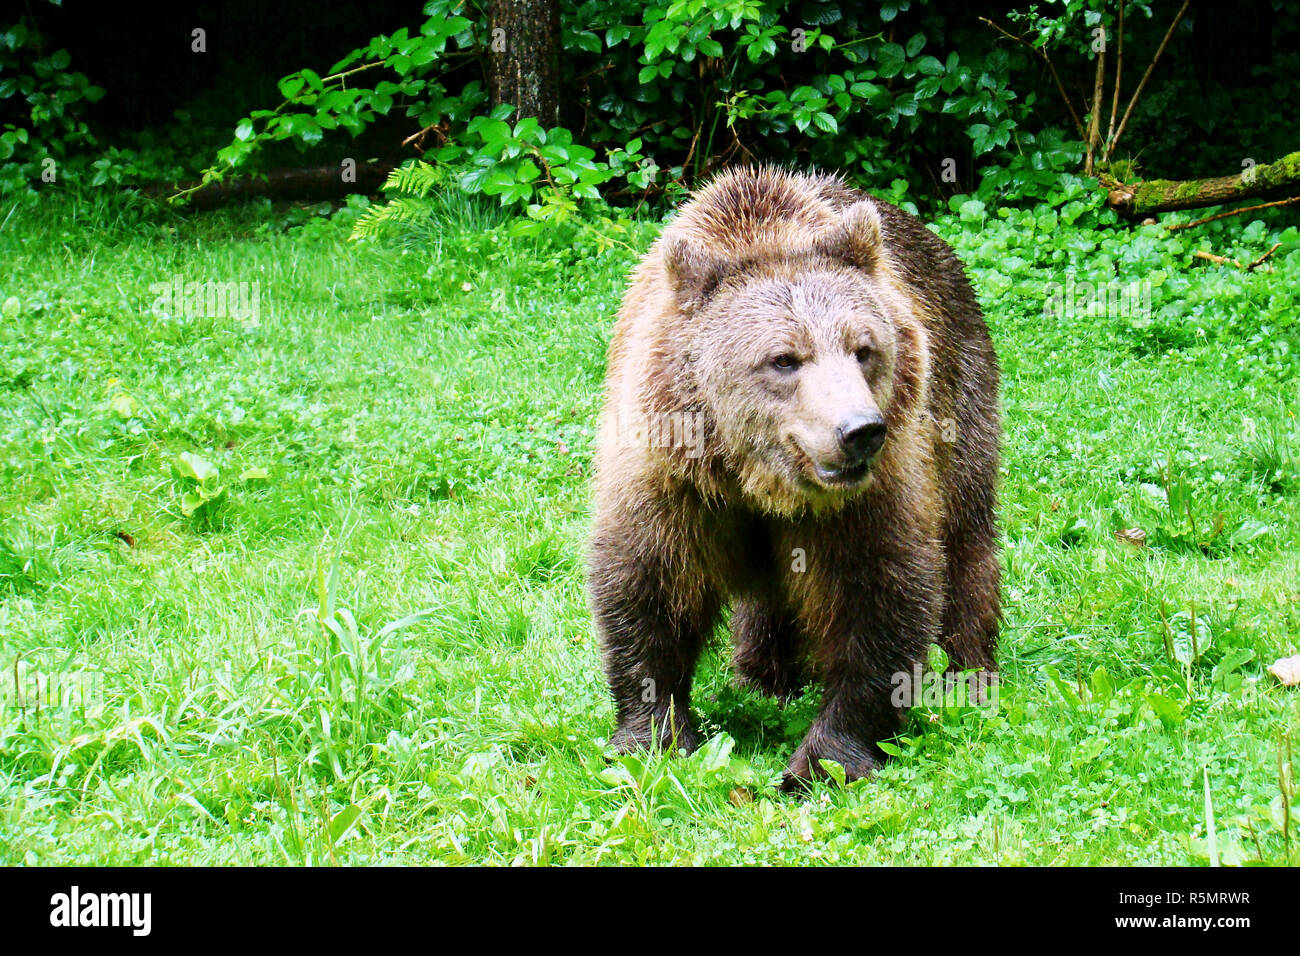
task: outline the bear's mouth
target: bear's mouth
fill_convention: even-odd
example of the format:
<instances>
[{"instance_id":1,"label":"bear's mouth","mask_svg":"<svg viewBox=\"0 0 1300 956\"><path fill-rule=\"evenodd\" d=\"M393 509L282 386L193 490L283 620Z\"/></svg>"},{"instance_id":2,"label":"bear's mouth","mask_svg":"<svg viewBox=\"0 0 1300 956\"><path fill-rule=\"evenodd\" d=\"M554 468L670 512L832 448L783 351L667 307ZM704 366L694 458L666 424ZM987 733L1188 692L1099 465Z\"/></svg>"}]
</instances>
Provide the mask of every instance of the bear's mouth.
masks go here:
<instances>
[{"instance_id":1,"label":"bear's mouth","mask_svg":"<svg viewBox=\"0 0 1300 956\"><path fill-rule=\"evenodd\" d=\"M864 461L857 464L834 467L813 463L813 468L818 481L825 485L837 487L851 487L857 485L865 478L870 467L870 461Z\"/></svg>"},{"instance_id":2,"label":"bear's mouth","mask_svg":"<svg viewBox=\"0 0 1300 956\"><path fill-rule=\"evenodd\" d=\"M791 439L791 447L805 483L815 487L843 489L853 488L862 483L870 470L873 459L868 459L857 463L838 465L828 465L819 463L806 453L796 440Z\"/></svg>"}]
</instances>

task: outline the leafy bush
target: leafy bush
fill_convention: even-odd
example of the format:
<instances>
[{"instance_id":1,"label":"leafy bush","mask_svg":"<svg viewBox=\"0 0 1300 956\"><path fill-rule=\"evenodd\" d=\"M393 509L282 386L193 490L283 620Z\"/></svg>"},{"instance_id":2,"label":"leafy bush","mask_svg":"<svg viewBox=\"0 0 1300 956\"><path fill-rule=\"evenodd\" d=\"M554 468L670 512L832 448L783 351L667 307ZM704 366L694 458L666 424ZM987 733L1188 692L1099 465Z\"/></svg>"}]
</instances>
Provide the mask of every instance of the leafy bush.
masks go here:
<instances>
[{"instance_id":1,"label":"leafy bush","mask_svg":"<svg viewBox=\"0 0 1300 956\"><path fill-rule=\"evenodd\" d=\"M77 150L97 143L81 115L81 106L97 102L106 91L91 84L84 74L68 70L72 58L65 48L43 55L44 40L29 18L23 18L0 34L0 147L0 194L15 192L34 193L33 183L58 181L62 163Z\"/></svg>"},{"instance_id":2,"label":"leafy bush","mask_svg":"<svg viewBox=\"0 0 1300 956\"><path fill-rule=\"evenodd\" d=\"M375 120L399 110L419 127L416 143L430 143L425 157L464 166L457 183L466 192L487 194L517 208L595 199L600 191L629 199L674 192L721 163L732 161L796 162L838 169L902 202L975 188L972 165L984 162L993 176L981 195L1014 198L1055 181L1082 156L1079 145L1053 132L1034 136L1022 130L1036 96L1018 97L1014 82L1030 59L1021 48L996 46L992 32L958 13L907 0L865 13L829 0L796 3L791 0L682 0L649 6L629 1L563 3L563 88L573 91L559 129L545 129L533 117L514 118L508 105L488 111L481 81L467 77L491 37L486 14L471 20L454 0L432 0L424 7L427 18L415 35L404 28L349 53L322 75L306 68L279 81L283 103L243 118L206 178L217 179L248 161L262 144L290 139L310 146L340 128L355 136Z\"/></svg>"}]
</instances>

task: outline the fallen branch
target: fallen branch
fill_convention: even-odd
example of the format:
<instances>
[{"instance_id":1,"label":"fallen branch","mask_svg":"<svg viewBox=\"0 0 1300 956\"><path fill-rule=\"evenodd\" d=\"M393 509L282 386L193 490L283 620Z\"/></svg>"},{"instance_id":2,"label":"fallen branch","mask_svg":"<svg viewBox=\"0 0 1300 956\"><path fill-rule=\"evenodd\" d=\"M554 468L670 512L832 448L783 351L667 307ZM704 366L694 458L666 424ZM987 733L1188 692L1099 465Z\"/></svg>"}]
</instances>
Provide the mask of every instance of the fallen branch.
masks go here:
<instances>
[{"instance_id":1,"label":"fallen branch","mask_svg":"<svg viewBox=\"0 0 1300 956\"><path fill-rule=\"evenodd\" d=\"M1271 248L1254 260L1246 267L1247 271L1252 271L1273 255L1276 250L1281 247L1281 242L1276 242Z\"/></svg>"},{"instance_id":2,"label":"fallen branch","mask_svg":"<svg viewBox=\"0 0 1300 956\"><path fill-rule=\"evenodd\" d=\"M1172 224L1167 227L1170 232L1186 229L1223 219L1237 216L1246 213L1264 209L1283 206L1300 202L1300 195L1286 199L1249 206L1218 213L1207 217L1186 223Z\"/></svg>"},{"instance_id":3,"label":"fallen branch","mask_svg":"<svg viewBox=\"0 0 1300 956\"><path fill-rule=\"evenodd\" d=\"M271 170L264 174L244 176L204 184L200 181L177 184L165 183L151 184L142 188L144 194L161 198L183 194L189 207L195 209L211 209L229 202L264 196L277 200L321 200L338 198L355 193L377 193L395 164L386 162L370 163L362 161L355 167L355 182L343 180L341 165L337 163L311 167Z\"/></svg>"},{"instance_id":4,"label":"fallen branch","mask_svg":"<svg viewBox=\"0 0 1300 956\"><path fill-rule=\"evenodd\" d=\"M1271 248L1245 266L1238 260L1222 256L1202 250L1198 250L1193 253L1193 257L1212 262L1219 265L1231 265L1242 271L1253 271L1267 260L1281 246L1280 242L1274 244Z\"/></svg>"},{"instance_id":5,"label":"fallen branch","mask_svg":"<svg viewBox=\"0 0 1300 956\"><path fill-rule=\"evenodd\" d=\"M1243 268L1242 264L1237 260L1215 254L1202 250L1198 250L1193 253L1193 257L1209 261L1219 265L1225 265L1230 264L1239 269Z\"/></svg>"},{"instance_id":6,"label":"fallen branch","mask_svg":"<svg viewBox=\"0 0 1300 956\"><path fill-rule=\"evenodd\" d=\"M421 153L424 152L423 144L425 136L430 133L436 133L439 137L443 146L448 142L448 138L440 123L435 123L427 126L406 137L401 143L402 147L406 147L416 144L417 148Z\"/></svg>"},{"instance_id":7,"label":"fallen branch","mask_svg":"<svg viewBox=\"0 0 1300 956\"><path fill-rule=\"evenodd\" d=\"M1300 152L1294 152L1272 163L1255 166L1243 173L1207 179L1182 181L1152 180L1140 183L1119 185L1109 190L1107 204L1126 218L1143 218L1154 213L1213 206L1250 198L1267 198L1292 192L1300 185Z\"/></svg>"}]
</instances>

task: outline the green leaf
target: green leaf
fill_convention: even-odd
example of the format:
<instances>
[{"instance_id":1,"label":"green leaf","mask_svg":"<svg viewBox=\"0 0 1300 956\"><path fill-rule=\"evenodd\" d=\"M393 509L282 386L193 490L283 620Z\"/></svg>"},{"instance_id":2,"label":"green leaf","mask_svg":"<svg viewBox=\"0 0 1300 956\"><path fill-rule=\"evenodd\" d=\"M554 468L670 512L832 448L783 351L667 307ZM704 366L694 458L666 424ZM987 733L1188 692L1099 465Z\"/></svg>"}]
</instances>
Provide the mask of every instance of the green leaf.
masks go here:
<instances>
[{"instance_id":1,"label":"green leaf","mask_svg":"<svg viewBox=\"0 0 1300 956\"><path fill-rule=\"evenodd\" d=\"M1235 648L1226 653L1215 667L1212 673L1212 682L1221 683L1225 677L1233 673L1249 662L1255 659L1255 651L1249 648Z\"/></svg>"},{"instance_id":2,"label":"green leaf","mask_svg":"<svg viewBox=\"0 0 1300 956\"><path fill-rule=\"evenodd\" d=\"M530 160L526 159L521 162L517 168L515 177L518 182L523 183L531 183L537 179L540 174L540 170L537 165Z\"/></svg>"},{"instance_id":3,"label":"green leaf","mask_svg":"<svg viewBox=\"0 0 1300 956\"><path fill-rule=\"evenodd\" d=\"M299 114L294 116L290 122L290 126L292 133L308 145L313 145L321 140L323 135L322 129L312 116L304 114Z\"/></svg>"},{"instance_id":4,"label":"green leaf","mask_svg":"<svg viewBox=\"0 0 1300 956\"><path fill-rule=\"evenodd\" d=\"M1269 534L1272 530L1271 526L1256 519L1246 518L1237 529L1228 536L1227 543L1230 548L1234 548L1256 540Z\"/></svg>"},{"instance_id":5,"label":"green leaf","mask_svg":"<svg viewBox=\"0 0 1300 956\"><path fill-rule=\"evenodd\" d=\"M892 78L900 72L905 61L905 51L901 46L895 43L888 43L875 52L879 76L883 78Z\"/></svg>"},{"instance_id":6,"label":"green leaf","mask_svg":"<svg viewBox=\"0 0 1300 956\"><path fill-rule=\"evenodd\" d=\"M351 804L332 817L328 829L331 844L337 844L352 831L363 814L362 808L355 804Z\"/></svg>"},{"instance_id":7,"label":"green leaf","mask_svg":"<svg viewBox=\"0 0 1300 956\"><path fill-rule=\"evenodd\" d=\"M305 83L305 79L299 74L294 74L286 77L280 80L278 85L281 93L287 100L293 100L298 93L303 87Z\"/></svg>"},{"instance_id":8,"label":"green leaf","mask_svg":"<svg viewBox=\"0 0 1300 956\"><path fill-rule=\"evenodd\" d=\"M1090 683L1094 698L1103 702L1110 699L1114 695L1115 687L1114 683L1104 666L1098 666L1091 676Z\"/></svg>"},{"instance_id":9,"label":"green leaf","mask_svg":"<svg viewBox=\"0 0 1300 956\"><path fill-rule=\"evenodd\" d=\"M934 77L943 74L945 70L943 63L933 56L926 56L919 59L916 63L917 71L927 76Z\"/></svg>"},{"instance_id":10,"label":"green leaf","mask_svg":"<svg viewBox=\"0 0 1300 956\"><path fill-rule=\"evenodd\" d=\"M838 125L836 120L832 114L825 112L818 112L813 117L813 124L818 128L827 133L834 134L838 132Z\"/></svg>"},{"instance_id":11,"label":"green leaf","mask_svg":"<svg viewBox=\"0 0 1300 956\"><path fill-rule=\"evenodd\" d=\"M822 768L835 783L840 787L845 786L847 778L846 772L843 766L837 762L829 759L820 759L819 762Z\"/></svg>"},{"instance_id":12,"label":"green leaf","mask_svg":"<svg viewBox=\"0 0 1300 956\"><path fill-rule=\"evenodd\" d=\"M1181 707L1175 702L1160 693L1153 692L1146 696L1146 700L1166 730L1171 730L1184 720Z\"/></svg>"},{"instance_id":13,"label":"green leaf","mask_svg":"<svg viewBox=\"0 0 1300 956\"><path fill-rule=\"evenodd\" d=\"M1085 519L1076 515L1069 515L1064 521L1058 536L1061 544L1067 547L1077 547L1086 541L1088 530L1088 525ZM960 217L963 222L982 221L985 206L980 200L970 200L961 204Z\"/></svg>"},{"instance_id":14,"label":"green leaf","mask_svg":"<svg viewBox=\"0 0 1300 956\"><path fill-rule=\"evenodd\" d=\"M1044 668L1046 674L1063 698L1073 709L1081 706L1081 700L1076 692L1061 676L1055 667L1049 665Z\"/></svg>"},{"instance_id":15,"label":"green leaf","mask_svg":"<svg viewBox=\"0 0 1300 956\"><path fill-rule=\"evenodd\" d=\"M204 482L218 477L219 473L218 469L205 459L195 453L183 452L178 456L175 467L178 473L183 477L188 477L200 482Z\"/></svg>"},{"instance_id":16,"label":"green leaf","mask_svg":"<svg viewBox=\"0 0 1300 956\"><path fill-rule=\"evenodd\" d=\"M720 771L726 768L730 761L730 755L735 745L735 740L725 732L709 739L700 749L697 757L704 772L712 774Z\"/></svg>"},{"instance_id":17,"label":"green leaf","mask_svg":"<svg viewBox=\"0 0 1300 956\"><path fill-rule=\"evenodd\" d=\"M603 769L597 773L597 779L610 786L618 787L636 784L635 780L627 767L618 762Z\"/></svg>"},{"instance_id":18,"label":"green leaf","mask_svg":"<svg viewBox=\"0 0 1300 956\"><path fill-rule=\"evenodd\" d=\"M1187 611L1182 611L1171 616L1168 623L1173 639L1174 657L1182 664L1189 665L1199 660L1213 646L1214 636L1208 620L1200 615L1193 616Z\"/></svg>"}]
</instances>

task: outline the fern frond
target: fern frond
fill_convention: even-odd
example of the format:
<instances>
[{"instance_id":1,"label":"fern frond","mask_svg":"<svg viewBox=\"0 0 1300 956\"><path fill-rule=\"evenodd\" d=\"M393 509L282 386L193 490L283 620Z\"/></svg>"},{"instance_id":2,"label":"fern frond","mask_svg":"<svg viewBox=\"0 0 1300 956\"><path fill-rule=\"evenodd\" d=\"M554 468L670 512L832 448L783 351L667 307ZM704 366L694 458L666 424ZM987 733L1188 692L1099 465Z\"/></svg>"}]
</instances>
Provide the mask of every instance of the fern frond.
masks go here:
<instances>
[{"instance_id":1,"label":"fern frond","mask_svg":"<svg viewBox=\"0 0 1300 956\"><path fill-rule=\"evenodd\" d=\"M441 169L420 160L414 160L392 170L383 187L384 191L393 191L403 195L424 197L429 195L434 189L444 184L445 175Z\"/></svg>"},{"instance_id":2,"label":"fern frond","mask_svg":"<svg viewBox=\"0 0 1300 956\"><path fill-rule=\"evenodd\" d=\"M433 208L430 200L415 196L404 196L392 200L384 205L371 205L355 220L350 239L357 240L385 234L396 226L405 225L429 218Z\"/></svg>"}]
</instances>

